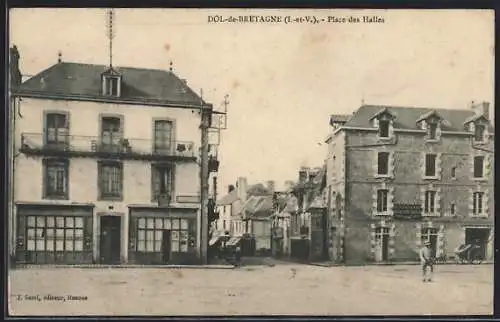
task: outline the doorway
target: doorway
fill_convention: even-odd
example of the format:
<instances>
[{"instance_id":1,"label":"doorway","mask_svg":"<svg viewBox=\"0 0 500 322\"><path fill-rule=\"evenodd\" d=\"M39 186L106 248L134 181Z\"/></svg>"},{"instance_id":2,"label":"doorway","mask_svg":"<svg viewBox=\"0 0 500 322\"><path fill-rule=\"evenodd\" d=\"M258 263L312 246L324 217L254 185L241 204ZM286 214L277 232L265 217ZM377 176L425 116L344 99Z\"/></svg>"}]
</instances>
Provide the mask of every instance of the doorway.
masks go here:
<instances>
[{"instance_id":1,"label":"doorway","mask_svg":"<svg viewBox=\"0 0 500 322\"><path fill-rule=\"evenodd\" d=\"M171 252L171 231L169 230L163 230L162 235L162 261L167 264L170 260Z\"/></svg>"},{"instance_id":2,"label":"doorway","mask_svg":"<svg viewBox=\"0 0 500 322\"><path fill-rule=\"evenodd\" d=\"M383 227L378 227L375 232L376 252L376 260L379 261L388 261L389 257L389 228Z\"/></svg>"},{"instance_id":3,"label":"doorway","mask_svg":"<svg viewBox=\"0 0 500 322\"><path fill-rule=\"evenodd\" d=\"M487 249L490 232L490 228L465 228L465 244L475 244L480 246L479 254L480 254L482 260L485 260L487 256Z\"/></svg>"},{"instance_id":4,"label":"doorway","mask_svg":"<svg viewBox=\"0 0 500 322\"><path fill-rule=\"evenodd\" d=\"M120 263L121 243L121 216L102 216L100 220L100 262L104 264L115 264Z\"/></svg>"}]
</instances>

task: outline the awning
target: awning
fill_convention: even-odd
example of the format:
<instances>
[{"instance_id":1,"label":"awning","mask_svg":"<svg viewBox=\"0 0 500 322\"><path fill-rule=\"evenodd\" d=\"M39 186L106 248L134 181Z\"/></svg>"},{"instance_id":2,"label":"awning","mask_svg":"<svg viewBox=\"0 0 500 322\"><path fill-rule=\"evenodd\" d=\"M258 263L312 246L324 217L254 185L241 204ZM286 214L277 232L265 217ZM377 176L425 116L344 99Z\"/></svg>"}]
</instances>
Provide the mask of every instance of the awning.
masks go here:
<instances>
[{"instance_id":1,"label":"awning","mask_svg":"<svg viewBox=\"0 0 500 322\"><path fill-rule=\"evenodd\" d=\"M216 244L217 242L222 236L215 236L211 238L209 242L209 246L212 246Z\"/></svg>"},{"instance_id":2,"label":"awning","mask_svg":"<svg viewBox=\"0 0 500 322\"><path fill-rule=\"evenodd\" d=\"M241 239L241 237L232 237L226 244L226 246L235 246Z\"/></svg>"}]
</instances>

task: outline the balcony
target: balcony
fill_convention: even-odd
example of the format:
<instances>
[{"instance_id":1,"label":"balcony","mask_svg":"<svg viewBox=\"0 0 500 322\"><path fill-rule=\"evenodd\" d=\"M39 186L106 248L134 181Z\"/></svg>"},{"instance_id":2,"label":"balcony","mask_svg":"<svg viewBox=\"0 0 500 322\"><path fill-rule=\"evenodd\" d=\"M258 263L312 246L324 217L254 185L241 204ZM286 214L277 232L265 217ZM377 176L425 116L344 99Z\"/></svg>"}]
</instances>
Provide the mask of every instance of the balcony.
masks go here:
<instances>
[{"instance_id":1,"label":"balcony","mask_svg":"<svg viewBox=\"0 0 500 322\"><path fill-rule=\"evenodd\" d=\"M159 148L155 147L153 140L141 139L131 139L125 138L121 139L107 140L97 136L87 136L61 135L57 136L55 140L48 141L46 135L39 133L23 133L21 136L21 145L20 152L29 155L48 156L71 157L92 157L122 159L129 159L155 161L196 161L196 156L194 142L180 141L172 142L170 146Z\"/></svg>"}]
</instances>

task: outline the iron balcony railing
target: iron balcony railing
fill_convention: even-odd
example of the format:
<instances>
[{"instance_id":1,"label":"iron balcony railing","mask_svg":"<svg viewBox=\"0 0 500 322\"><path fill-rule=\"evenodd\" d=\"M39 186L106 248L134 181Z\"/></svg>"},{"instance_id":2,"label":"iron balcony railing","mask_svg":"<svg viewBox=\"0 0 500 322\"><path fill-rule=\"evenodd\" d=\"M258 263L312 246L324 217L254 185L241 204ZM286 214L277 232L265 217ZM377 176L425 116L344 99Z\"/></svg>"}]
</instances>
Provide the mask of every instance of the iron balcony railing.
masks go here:
<instances>
[{"instance_id":1,"label":"iron balcony railing","mask_svg":"<svg viewBox=\"0 0 500 322\"><path fill-rule=\"evenodd\" d=\"M27 152L42 152L46 151L57 152L55 151L91 154L105 153L131 155L152 155L165 156L188 157L192 158L196 156L194 142L184 141L173 141L169 143L156 144L154 140L110 137L88 136L66 135L50 136L40 133L23 133L21 136L21 150Z\"/></svg>"}]
</instances>

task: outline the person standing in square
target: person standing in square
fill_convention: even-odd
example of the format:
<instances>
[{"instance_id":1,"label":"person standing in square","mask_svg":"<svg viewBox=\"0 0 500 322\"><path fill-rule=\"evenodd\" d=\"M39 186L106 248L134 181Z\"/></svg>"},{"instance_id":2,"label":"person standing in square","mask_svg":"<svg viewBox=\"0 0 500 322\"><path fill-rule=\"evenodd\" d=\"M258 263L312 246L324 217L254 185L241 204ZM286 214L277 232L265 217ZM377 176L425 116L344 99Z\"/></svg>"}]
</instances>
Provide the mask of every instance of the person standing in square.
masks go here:
<instances>
[{"instance_id":1,"label":"person standing in square","mask_svg":"<svg viewBox=\"0 0 500 322\"><path fill-rule=\"evenodd\" d=\"M421 249L419 253L422 269L422 274L423 282L430 281L428 282L432 281L433 270L433 266L434 262L431 249L431 245L430 241L426 241ZM428 271L429 269L429 273L428 275Z\"/></svg>"}]
</instances>

